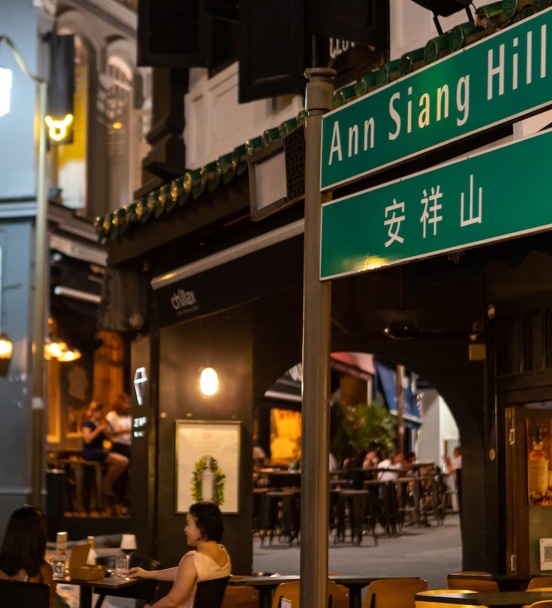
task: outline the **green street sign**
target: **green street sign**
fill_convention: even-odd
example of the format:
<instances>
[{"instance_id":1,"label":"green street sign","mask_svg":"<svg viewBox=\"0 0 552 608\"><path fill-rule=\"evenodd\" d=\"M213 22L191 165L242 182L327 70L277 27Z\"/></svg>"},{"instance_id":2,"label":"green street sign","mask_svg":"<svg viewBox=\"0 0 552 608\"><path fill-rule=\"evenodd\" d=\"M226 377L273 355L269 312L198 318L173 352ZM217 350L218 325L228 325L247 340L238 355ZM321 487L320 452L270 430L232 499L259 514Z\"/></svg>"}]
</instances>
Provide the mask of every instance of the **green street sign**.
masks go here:
<instances>
[{"instance_id":1,"label":"green street sign","mask_svg":"<svg viewBox=\"0 0 552 608\"><path fill-rule=\"evenodd\" d=\"M430 170L331 202L324 204L322 210L320 278L328 279L432 256L525 234L548 229L552 226L552 130Z\"/></svg>"},{"instance_id":2,"label":"green street sign","mask_svg":"<svg viewBox=\"0 0 552 608\"><path fill-rule=\"evenodd\" d=\"M494 125L510 121L552 104L552 34L547 36L552 24L552 9L547 9L376 91L323 116L320 189L325 190L369 174L419 154L470 135Z\"/></svg>"}]
</instances>

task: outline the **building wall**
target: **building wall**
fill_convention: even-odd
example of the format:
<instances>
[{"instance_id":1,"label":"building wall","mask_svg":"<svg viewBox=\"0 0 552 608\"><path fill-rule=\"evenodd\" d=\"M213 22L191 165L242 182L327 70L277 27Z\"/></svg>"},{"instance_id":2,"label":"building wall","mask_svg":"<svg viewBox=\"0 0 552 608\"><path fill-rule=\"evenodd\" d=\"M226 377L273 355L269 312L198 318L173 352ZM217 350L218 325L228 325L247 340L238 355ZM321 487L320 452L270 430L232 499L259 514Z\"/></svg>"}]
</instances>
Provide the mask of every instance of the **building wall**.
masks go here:
<instances>
[{"instance_id":1,"label":"building wall","mask_svg":"<svg viewBox=\"0 0 552 608\"><path fill-rule=\"evenodd\" d=\"M7 221L0 219L0 246L2 250L1 273L1 307L0 330L6 333L13 342L14 348L7 375L0 377L0 389L2 409L2 422L0 428L0 535L12 510L28 502L32 492L32 443L31 370L31 342L29 337L32 318L32 307L30 302L32 279L31 263L34 237L31 218Z\"/></svg>"}]
</instances>

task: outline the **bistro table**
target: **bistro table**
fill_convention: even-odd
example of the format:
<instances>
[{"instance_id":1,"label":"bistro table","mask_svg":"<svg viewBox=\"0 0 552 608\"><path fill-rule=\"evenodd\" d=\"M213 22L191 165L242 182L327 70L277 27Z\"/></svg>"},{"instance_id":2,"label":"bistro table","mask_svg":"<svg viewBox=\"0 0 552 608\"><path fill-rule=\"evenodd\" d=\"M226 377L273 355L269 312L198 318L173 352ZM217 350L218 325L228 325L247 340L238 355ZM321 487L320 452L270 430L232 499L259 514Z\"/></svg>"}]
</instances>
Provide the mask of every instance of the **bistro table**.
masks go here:
<instances>
[{"instance_id":1,"label":"bistro table","mask_svg":"<svg viewBox=\"0 0 552 608\"><path fill-rule=\"evenodd\" d=\"M444 593L434 594L428 593L420 594L416 594L415 599L418 602L434 602L452 604L457 604L494 607L507 608L518 608L522 606L529 605L542 600L552 600L552 591L499 591L495 592L459 593Z\"/></svg>"},{"instance_id":2,"label":"bistro table","mask_svg":"<svg viewBox=\"0 0 552 608\"><path fill-rule=\"evenodd\" d=\"M79 600L79 608L92 608L92 596L93 588L98 589L102 589L115 590L141 583L138 579L133 579L123 578L114 575L110 577L97 580L78 580L67 577L63 579L54 579L54 582L61 585L72 585L80 587Z\"/></svg>"}]
</instances>

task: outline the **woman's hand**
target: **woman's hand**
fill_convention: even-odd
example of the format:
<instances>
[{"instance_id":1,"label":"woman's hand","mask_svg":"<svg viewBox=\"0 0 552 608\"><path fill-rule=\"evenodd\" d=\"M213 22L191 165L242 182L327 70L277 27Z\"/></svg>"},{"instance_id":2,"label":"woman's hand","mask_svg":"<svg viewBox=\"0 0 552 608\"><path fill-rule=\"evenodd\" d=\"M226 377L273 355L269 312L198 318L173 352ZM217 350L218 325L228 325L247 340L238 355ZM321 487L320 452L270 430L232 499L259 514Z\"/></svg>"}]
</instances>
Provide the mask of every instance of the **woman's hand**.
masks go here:
<instances>
[{"instance_id":1,"label":"woman's hand","mask_svg":"<svg viewBox=\"0 0 552 608\"><path fill-rule=\"evenodd\" d=\"M137 578L141 578L145 579L147 578L151 578L151 572L143 569L139 567L133 567L127 571L127 575L132 579Z\"/></svg>"}]
</instances>

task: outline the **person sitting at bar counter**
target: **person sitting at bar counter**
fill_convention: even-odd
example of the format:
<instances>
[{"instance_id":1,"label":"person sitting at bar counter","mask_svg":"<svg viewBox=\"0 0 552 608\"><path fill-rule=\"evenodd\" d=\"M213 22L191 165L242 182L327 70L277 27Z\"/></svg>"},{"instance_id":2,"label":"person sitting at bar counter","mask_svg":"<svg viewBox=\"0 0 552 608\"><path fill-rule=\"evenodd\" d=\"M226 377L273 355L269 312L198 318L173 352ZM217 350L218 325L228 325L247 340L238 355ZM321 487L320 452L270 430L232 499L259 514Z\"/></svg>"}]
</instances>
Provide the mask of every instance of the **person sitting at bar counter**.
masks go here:
<instances>
[{"instance_id":1,"label":"person sitting at bar counter","mask_svg":"<svg viewBox=\"0 0 552 608\"><path fill-rule=\"evenodd\" d=\"M186 519L185 533L187 544L197 549L188 552L182 557L177 567L160 570L147 571L137 567L132 568L127 572L131 578L140 578L167 581L173 581L173 585L169 593L154 604L149 608L193 608L197 582L229 576L232 570L230 557L225 548L221 543L223 531L222 515L218 507L211 503L195 503L190 506Z\"/></svg>"},{"instance_id":2,"label":"person sitting at bar counter","mask_svg":"<svg viewBox=\"0 0 552 608\"><path fill-rule=\"evenodd\" d=\"M104 441L108 439L110 426L105 418L104 405L96 402L92 401L87 411L87 419L82 423L83 457L85 460L101 462L107 466L107 470L102 481L102 493L106 498L111 500L117 497L112 485L122 474L128 466L129 462L128 458L121 454L108 451L104 447Z\"/></svg>"},{"instance_id":3,"label":"person sitting at bar counter","mask_svg":"<svg viewBox=\"0 0 552 608\"><path fill-rule=\"evenodd\" d=\"M52 567L45 559L46 546L47 542L46 521L44 513L38 508L31 506L23 506L12 513L9 519L0 551L0 579L7 580L22 581L32 583L43 583L50 586L50 607L54 608L55 596L55 587Z\"/></svg>"}]
</instances>

